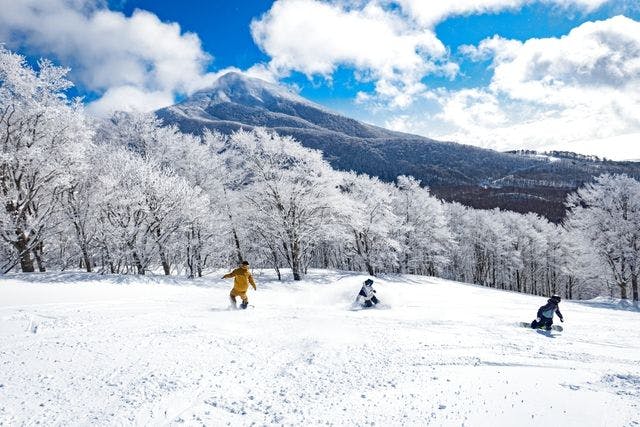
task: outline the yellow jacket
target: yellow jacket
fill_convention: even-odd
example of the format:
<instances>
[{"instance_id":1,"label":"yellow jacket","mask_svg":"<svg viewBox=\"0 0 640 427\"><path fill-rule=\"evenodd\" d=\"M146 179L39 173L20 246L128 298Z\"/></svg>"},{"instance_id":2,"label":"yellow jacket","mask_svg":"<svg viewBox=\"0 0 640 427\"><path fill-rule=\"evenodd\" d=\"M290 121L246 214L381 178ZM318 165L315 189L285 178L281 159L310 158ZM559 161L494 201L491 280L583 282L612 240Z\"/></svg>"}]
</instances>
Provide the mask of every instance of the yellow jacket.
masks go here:
<instances>
[{"instance_id":1,"label":"yellow jacket","mask_svg":"<svg viewBox=\"0 0 640 427\"><path fill-rule=\"evenodd\" d=\"M234 285L233 289L239 292L246 292L250 283L252 287L256 290L256 286L253 278L247 267L240 267L227 274L222 277L226 279L234 277Z\"/></svg>"}]
</instances>

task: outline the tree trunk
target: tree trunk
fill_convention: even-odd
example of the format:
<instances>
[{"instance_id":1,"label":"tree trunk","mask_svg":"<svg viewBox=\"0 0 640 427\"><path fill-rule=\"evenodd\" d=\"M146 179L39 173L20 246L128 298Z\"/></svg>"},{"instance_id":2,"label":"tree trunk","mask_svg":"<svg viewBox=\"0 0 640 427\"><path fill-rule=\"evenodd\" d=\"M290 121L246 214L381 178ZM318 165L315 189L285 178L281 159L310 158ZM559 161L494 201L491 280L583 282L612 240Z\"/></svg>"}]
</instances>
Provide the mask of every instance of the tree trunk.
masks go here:
<instances>
[{"instance_id":1,"label":"tree trunk","mask_svg":"<svg viewBox=\"0 0 640 427\"><path fill-rule=\"evenodd\" d=\"M634 302L637 303L638 301L638 276L639 275L635 274L631 276L632 288L632 297Z\"/></svg>"},{"instance_id":2,"label":"tree trunk","mask_svg":"<svg viewBox=\"0 0 640 427\"><path fill-rule=\"evenodd\" d=\"M43 261L42 256L43 250L42 246L42 242L41 242L37 244L33 250L34 258L35 258L39 273L40 272L46 272Z\"/></svg>"},{"instance_id":3,"label":"tree trunk","mask_svg":"<svg viewBox=\"0 0 640 427\"><path fill-rule=\"evenodd\" d=\"M20 231L16 234L18 234L18 238L14 245L19 253L20 259L20 263L22 272L26 272L30 273L35 271L33 260L31 256L31 252L28 247L28 242L25 238L23 233Z\"/></svg>"},{"instance_id":4,"label":"tree trunk","mask_svg":"<svg viewBox=\"0 0 640 427\"><path fill-rule=\"evenodd\" d=\"M78 222L74 221L73 223L74 227L76 240L81 250L83 260L85 268L87 272L92 272L92 263L88 253L86 240L85 235L82 228Z\"/></svg>"},{"instance_id":5,"label":"tree trunk","mask_svg":"<svg viewBox=\"0 0 640 427\"><path fill-rule=\"evenodd\" d=\"M137 274L142 275L146 274L145 273L144 268L138 255L134 250L132 253L133 260L134 258L134 263L136 267L137 271Z\"/></svg>"},{"instance_id":6,"label":"tree trunk","mask_svg":"<svg viewBox=\"0 0 640 427\"><path fill-rule=\"evenodd\" d=\"M276 251L273 249L271 249L271 254L273 262L275 272L276 272L278 278L278 282L282 280L281 275L278 264L278 259Z\"/></svg>"},{"instance_id":7,"label":"tree trunk","mask_svg":"<svg viewBox=\"0 0 640 427\"><path fill-rule=\"evenodd\" d=\"M33 261L31 257L31 253L27 250L23 250L20 254L20 263L22 272L29 272L27 273L35 272L35 269Z\"/></svg>"},{"instance_id":8,"label":"tree trunk","mask_svg":"<svg viewBox=\"0 0 640 427\"><path fill-rule=\"evenodd\" d=\"M164 274L167 276L171 275L171 272L170 265L167 259L163 246L159 243L158 242L159 250L159 254Z\"/></svg>"},{"instance_id":9,"label":"tree trunk","mask_svg":"<svg viewBox=\"0 0 640 427\"><path fill-rule=\"evenodd\" d=\"M627 287L626 283L619 283L620 293L620 297L622 300L626 300L628 299L627 292Z\"/></svg>"},{"instance_id":10,"label":"tree trunk","mask_svg":"<svg viewBox=\"0 0 640 427\"><path fill-rule=\"evenodd\" d=\"M369 260L367 259L365 259L365 264L368 274L372 276L376 276L374 274L374 270Z\"/></svg>"},{"instance_id":11,"label":"tree trunk","mask_svg":"<svg viewBox=\"0 0 640 427\"><path fill-rule=\"evenodd\" d=\"M233 227L232 230L233 237L236 249L236 253L239 264L243 262L244 258L242 254L240 243L235 227Z\"/></svg>"},{"instance_id":12,"label":"tree trunk","mask_svg":"<svg viewBox=\"0 0 640 427\"><path fill-rule=\"evenodd\" d=\"M354 230L354 234L356 246L356 250L362 259L369 275L374 276L374 270L370 261L368 249L363 234Z\"/></svg>"},{"instance_id":13,"label":"tree trunk","mask_svg":"<svg viewBox=\"0 0 640 427\"><path fill-rule=\"evenodd\" d=\"M302 268L300 259L301 255L299 252L299 244L294 241L291 246L291 264L293 276L295 281L298 281L302 279Z\"/></svg>"},{"instance_id":14,"label":"tree trunk","mask_svg":"<svg viewBox=\"0 0 640 427\"><path fill-rule=\"evenodd\" d=\"M200 229L198 228L197 234L197 238L198 244L196 252L196 268L198 276L198 277L202 277L203 267L203 263L201 253L202 255L202 246L203 248L201 233ZM205 261L203 262L206 262L206 258L205 256Z\"/></svg>"},{"instance_id":15,"label":"tree trunk","mask_svg":"<svg viewBox=\"0 0 640 427\"><path fill-rule=\"evenodd\" d=\"M164 274L167 276L171 275L170 266L170 265L167 259L163 244L161 242L161 233L160 228L156 229L156 234L157 240L156 240L159 250L159 254Z\"/></svg>"},{"instance_id":16,"label":"tree trunk","mask_svg":"<svg viewBox=\"0 0 640 427\"><path fill-rule=\"evenodd\" d=\"M116 265L115 265L113 260L108 250L107 249L107 254L108 262L110 269L110 273L113 274L117 274L115 273L119 271L119 261L118 263L118 267L116 270Z\"/></svg>"},{"instance_id":17,"label":"tree trunk","mask_svg":"<svg viewBox=\"0 0 640 427\"><path fill-rule=\"evenodd\" d=\"M234 220L231 209L229 204L229 200L226 188L223 185L223 193L226 207L227 215L229 219L231 226L234 241L236 249L236 253L238 261L238 263L242 263L244 260L242 253L239 239L234 222Z\"/></svg>"},{"instance_id":18,"label":"tree trunk","mask_svg":"<svg viewBox=\"0 0 640 427\"><path fill-rule=\"evenodd\" d=\"M87 250L85 246L83 246L82 249L82 253L83 259L85 266L87 272L92 272L92 263Z\"/></svg>"},{"instance_id":19,"label":"tree trunk","mask_svg":"<svg viewBox=\"0 0 640 427\"><path fill-rule=\"evenodd\" d=\"M189 238L186 250L186 259L187 265L189 269L189 273L188 278L192 279L193 277L194 279L194 262L192 254L192 250L190 240Z\"/></svg>"},{"instance_id":20,"label":"tree trunk","mask_svg":"<svg viewBox=\"0 0 640 427\"><path fill-rule=\"evenodd\" d=\"M161 251L160 254L161 262L163 269L165 275L167 276L171 275L170 265L167 260L164 251Z\"/></svg>"}]
</instances>

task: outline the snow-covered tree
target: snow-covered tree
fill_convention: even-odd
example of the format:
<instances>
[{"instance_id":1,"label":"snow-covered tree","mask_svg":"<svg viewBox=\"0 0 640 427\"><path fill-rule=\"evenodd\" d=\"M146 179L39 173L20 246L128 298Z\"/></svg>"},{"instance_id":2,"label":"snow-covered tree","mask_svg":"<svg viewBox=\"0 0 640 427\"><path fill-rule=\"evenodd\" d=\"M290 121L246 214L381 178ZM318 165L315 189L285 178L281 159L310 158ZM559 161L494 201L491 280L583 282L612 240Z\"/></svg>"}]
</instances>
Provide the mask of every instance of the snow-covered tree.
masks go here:
<instances>
[{"instance_id":1,"label":"snow-covered tree","mask_svg":"<svg viewBox=\"0 0 640 427\"><path fill-rule=\"evenodd\" d=\"M216 193L214 199L219 212L226 217L227 233L229 234L234 252L233 257L238 264L245 259L245 250L250 244L251 239L247 233L246 228L241 227L243 219L242 215L246 210L245 206L246 200L240 195L246 183L246 171L244 167L243 153L238 151L227 137L215 132L205 131L203 141L211 154L211 164L207 166L214 174L211 183L207 188Z\"/></svg>"},{"instance_id":2,"label":"snow-covered tree","mask_svg":"<svg viewBox=\"0 0 640 427\"><path fill-rule=\"evenodd\" d=\"M392 202L394 211L399 220L399 226L394 226L393 233L399 244L399 260L401 271L416 274L427 274L432 275L441 274L448 263L453 240L447 221L442 202L431 196L428 189L420 186L420 182L412 177L400 176L397 181Z\"/></svg>"},{"instance_id":3,"label":"snow-covered tree","mask_svg":"<svg viewBox=\"0 0 640 427\"><path fill-rule=\"evenodd\" d=\"M345 199L345 203L349 208L346 212L344 221L349 231L350 239L349 249L362 264L370 275L374 275L385 268L391 268L397 264L398 243L393 237L393 233L399 226L398 218L393 211L393 187L389 184L381 182L378 178L352 173L344 173L339 187Z\"/></svg>"},{"instance_id":4,"label":"snow-covered tree","mask_svg":"<svg viewBox=\"0 0 640 427\"><path fill-rule=\"evenodd\" d=\"M208 210L208 199L202 192L200 188L191 186L186 179L161 168L157 163L142 157L124 147L103 146L104 157L109 159L101 165L96 191L99 195L98 207L100 214L103 253L107 256L111 269L117 271L113 264L119 262L133 266L138 274L144 274L155 259L159 259L165 275L171 273L171 259L176 260L185 236L198 223Z\"/></svg>"},{"instance_id":5,"label":"snow-covered tree","mask_svg":"<svg viewBox=\"0 0 640 427\"><path fill-rule=\"evenodd\" d=\"M34 257L40 270L44 269L42 257L45 246L44 235L52 226L58 197L72 185L74 173L83 167L86 147L91 137L91 130L85 121L81 104L66 97L65 92L72 84L65 78L68 70L56 66L47 60L39 60L36 71L28 65L23 57L10 52L0 46L0 138L2 142L0 154L0 201L3 208L0 217L0 238L16 251L22 271L31 272L35 270Z\"/></svg>"},{"instance_id":6,"label":"snow-covered tree","mask_svg":"<svg viewBox=\"0 0 640 427\"><path fill-rule=\"evenodd\" d=\"M242 181L245 185L242 191L242 197L247 203L247 211L250 215L246 225L252 229L255 236L267 242L278 242L275 246L291 269L295 280L301 279L311 259L312 252L322 240L324 235L328 232L333 222L332 208L338 195L334 173L318 151L306 149L290 137L283 137L262 129L258 129L250 132L238 131L231 136L226 154L231 170L242 171Z\"/></svg>"},{"instance_id":7,"label":"snow-covered tree","mask_svg":"<svg viewBox=\"0 0 640 427\"><path fill-rule=\"evenodd\" d=\"M608 267L608 272L613 282L618 286L621 299L628 299L629 286L631 288L633 301L638 301L638 276L640 272L640 182L625 175L612 175L606 174L598 177L594 183L588 184L569 196L567 202L569 213L566 223L568 228L581 233L585 241L589 243Z\"/></svg>"},{"instance_id":8,"label":"snow-covered tree","mask_svg":"<svg viewBox=\"0 0 640 427\"><path fill-rule=\"evenodd\" d=\"M168 133L163 128L161 120L152 113L128 112L117 111L110 118L101 122L96 132L96 139L100 142L125 147L131 151L136 153L143 157L149 156L149 150L157 152L168 145L166 144L162 145L163 137ZM167 131L172 132L176 128L170 127Z\"/></svg>"},{"instance_id":9,"label":"snow-covered tree","mask_svg":"<svg viewBox=\"0 0 640 427\"><path fill-rule=\"evenodd\" d=\"M61 213L64 218L60 221L67 224L72 233L81 257L82 264L87 272L93 272L95 239L98 227L96 222L98 216L97 205L99 196L96 191L95 180L95 171L91 168L85 167L76 171L71 180L68 188L60 194ZM96 164L91 157L96 152L95 147L91 146L88 155L88 164Z\"/></svg>"}]
</instances>

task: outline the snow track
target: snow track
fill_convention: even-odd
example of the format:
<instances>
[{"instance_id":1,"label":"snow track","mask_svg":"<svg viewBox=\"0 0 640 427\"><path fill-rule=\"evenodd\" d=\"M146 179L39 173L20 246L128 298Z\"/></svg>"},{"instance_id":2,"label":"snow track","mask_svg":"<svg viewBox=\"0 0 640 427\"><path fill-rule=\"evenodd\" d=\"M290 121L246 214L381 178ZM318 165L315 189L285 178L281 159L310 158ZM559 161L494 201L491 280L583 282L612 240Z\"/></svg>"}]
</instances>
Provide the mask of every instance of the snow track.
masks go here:
<instances>
[{"instance_id":1,"label":"snow track","mask_svg":"<svg viewBox=\"0 0 640 427\"><path fill-rule=\"evenodd\" d=\"M516 322L529 320L545 299L455 283L427 277L400 276L377 280L378 295L390 309L352 311L348 309L365 276L315 270L304 283L277 283L267 274L256 274L259 290L248 294L255 310L226 311L229 283L217 279L131 278L76 274L11 275L0 279L0 425L227 425L275 424L280 425L505 425L640 426L640 313L564 302L560 306L567 320L564 332L540 333L515 326ZM36 323L36 334L29 328Z\"/></svg>"}]
</instances>

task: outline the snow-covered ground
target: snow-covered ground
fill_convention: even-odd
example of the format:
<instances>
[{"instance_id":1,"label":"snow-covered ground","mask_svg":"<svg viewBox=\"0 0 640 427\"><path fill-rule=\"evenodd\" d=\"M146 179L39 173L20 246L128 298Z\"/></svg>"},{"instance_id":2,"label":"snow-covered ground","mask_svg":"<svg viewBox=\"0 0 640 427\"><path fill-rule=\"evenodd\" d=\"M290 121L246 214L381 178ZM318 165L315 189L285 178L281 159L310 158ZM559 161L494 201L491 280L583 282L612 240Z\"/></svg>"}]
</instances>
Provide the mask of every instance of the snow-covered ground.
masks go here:
<instances>
[{"instance_id":1,"label":"snow-covered ground","mask_svg":"<svg viewBox=\"0 0 640 427\"><path fill-rule=\"evenodd\" d=\"M365 276L337 272L313 271L304 283L276 283L268 273L256 273L259 289L249 295L254 308L243 311L227 311L227 296L231 282L218 279L219 275L197 280L157 277L117 277L71 273L5 276L0 278L0 425L163 425L183 423L187 425L392 425L483 426L493 425L614 426L640 426L640 312L607 308L607 304L562 303L565 332L548 334L514 326L517 322L531 320L544 299L425 277L391 276L375 281L379 296L390 308L356 311L348 309Z\"/></svg>"}]
</instances>

